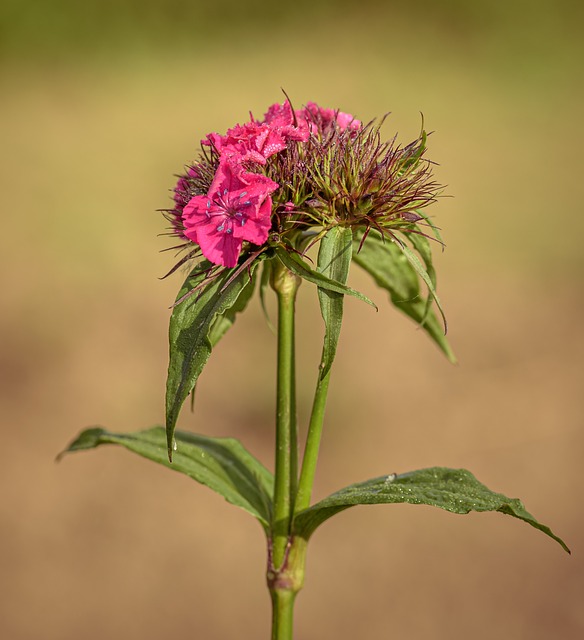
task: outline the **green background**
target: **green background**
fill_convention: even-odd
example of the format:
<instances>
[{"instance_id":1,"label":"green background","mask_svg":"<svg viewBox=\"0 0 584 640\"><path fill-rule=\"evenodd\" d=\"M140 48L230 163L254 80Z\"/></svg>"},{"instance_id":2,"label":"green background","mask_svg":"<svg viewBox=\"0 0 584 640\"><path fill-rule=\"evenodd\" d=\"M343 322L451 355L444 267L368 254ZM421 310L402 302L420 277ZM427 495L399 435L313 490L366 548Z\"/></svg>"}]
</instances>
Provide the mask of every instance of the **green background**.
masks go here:
<instances>
[{"instance_id":1,"label":"green background","mask_svg":"<svg viewBox=\"0 0 584 640\"><path fill-rule=\"evenodd\" d=\"M92 638L261 638L269 635L269 599L264 587L265 549L259 526L206 489L115 449L79 455L54 466L53 457L81 427L101 423L115 431L139 429L162 421L169 309L182 277L157 281L173 263L157 209L167 207L176 172L196 156L200 137L262 113L286 91L297 106L309 100L350 112L365 121L392 111L384 130L407 143L419 132L421 111L431 135L428 154L447 193L432 209L448 248L436 257L441 294L460 366L449 366L421 332L389 308L384 296L354 268L351 283L380 304L379 314L355 300L348 301L333 379L316 497L368 477L436 465L469 468L491 488L519 498L574 549L572 558L538 532L494 513L461 518L427 508L404 505L350 510L317 532L309 550L306 586L297 603L298 638L408 638L576 640L584 631L581 543L584 526L579 492L582 451L583 266L582 71L581 4L567 0L403 3L302 1L277 7L274 3L3 0L0 10L0 237L2 450L0 520L0 636L17 640ZM265 463L272 466L275 343L255 302L217 349L200 380L195 413L184 412L178 426L212 435L236 435ZM323 333L314 290L303 284L299 306L299 399L305 424Z\"/></svg>"}]
</instances>

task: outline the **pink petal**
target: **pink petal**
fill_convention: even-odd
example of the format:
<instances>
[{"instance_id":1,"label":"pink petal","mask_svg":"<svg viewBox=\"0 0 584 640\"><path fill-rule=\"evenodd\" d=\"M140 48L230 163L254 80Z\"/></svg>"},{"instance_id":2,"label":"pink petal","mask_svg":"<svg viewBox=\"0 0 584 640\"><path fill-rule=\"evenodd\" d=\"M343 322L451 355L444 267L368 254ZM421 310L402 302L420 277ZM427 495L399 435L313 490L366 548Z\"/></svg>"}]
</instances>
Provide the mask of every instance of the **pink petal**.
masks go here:
<instances>
[{"instance_id":1,"label":"pink petal","mask_svg":"<svg viewBox=\"0 0 584 640\"><path fill-rule=\"evenodd\" d=\"M261 245L267 240L271 226L271 218L272 202L269 196L261 203L256 218L249 218L244 226L234 230L234 234L257 245Z\"/></svg>"},{"instance_id":2,"label":"pink petal","mask_svg":"<svg viewBox=\"0 0 584 640\"><path fill-rule=\"evenodd\" d=\"M196 243L198 243L197 228L200 223L201 217L206 217L208 197L206 196L198 195L190 199L183 209L182 213L182 217L185 228L184 235Z\"/></svg>"},{"instance_id":3,"label":"pink petal","mask_svg":"<svg viewBox=\"0 0 584 640\"><path fill-rule=\"evenodd\" d=\"M217 232L211 225L206 226L201 226L198 231L199 244L202 252L205 257L214 264L219 264L231 268L237 264L242 244L242 239L234 237L233 234L229 234Z\"/></svg>"}]
</instances>

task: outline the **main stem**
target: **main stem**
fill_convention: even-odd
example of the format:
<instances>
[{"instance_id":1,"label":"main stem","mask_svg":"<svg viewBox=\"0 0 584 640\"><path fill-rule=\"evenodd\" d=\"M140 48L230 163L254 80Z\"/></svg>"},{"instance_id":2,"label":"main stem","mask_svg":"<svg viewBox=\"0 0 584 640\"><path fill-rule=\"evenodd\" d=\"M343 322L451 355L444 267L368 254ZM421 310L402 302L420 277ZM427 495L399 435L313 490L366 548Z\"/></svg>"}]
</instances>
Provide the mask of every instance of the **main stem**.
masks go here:
<instances>
[{"instance_id":1,"label":"main stem","mask_svg":"<svg viewBox=\"0 0 584 640\"><path fill-rule=\"evenodd\" d=\"M296 594L301 587L304 570L305 543L297 544L291 537L291 524L298 479L298 438L296 420L295 367L295 302L300 279L276 259L273 267L271 285L277 295L278 305L278 339L275 480L273 516L269 549L267 580L272 602L272 640L292 640L293 618L293 607Z\"/></svg>"},{"instance_id":2,"label":"main stem","mask_svg":"<svg viewBox=\"0 0 584 640\"><path fill-rule=\"evenodd\" d=\"M280 264L273 269L272 286L276 292L278 301L278 338L276 436L275 481L273 522L272 559L274 567L279 568L284 562L290 529L291 515L296 491L298 462L297 461L297 432L295 404L295 356L294 352L295 312L295 301L300 279Z\"/></svg>"}]
</instances>

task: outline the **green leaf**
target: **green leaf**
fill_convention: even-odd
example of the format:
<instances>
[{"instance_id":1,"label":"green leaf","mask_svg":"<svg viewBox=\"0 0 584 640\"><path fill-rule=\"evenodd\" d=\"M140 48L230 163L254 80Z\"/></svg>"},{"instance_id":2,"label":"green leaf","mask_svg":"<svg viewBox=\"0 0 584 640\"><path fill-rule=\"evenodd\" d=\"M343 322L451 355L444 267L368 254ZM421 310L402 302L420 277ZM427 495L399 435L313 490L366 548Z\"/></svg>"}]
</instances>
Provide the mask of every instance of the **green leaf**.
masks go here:
<instances>
[{"instance_id":1,"label":"green leaf","mask_svg":"<svg viewBox=\"0 0 584 640\"><path fill-rule=\"evenodd\" d=\"M433 267L429 273L415 253L408 247L404 244L397 244L400 250L405 256L418 275L426 285L430 295L434 300L442 317L445 327L446 325L446 318L442 306L435 289L435 273ZM422 324L424 323L430 309L429 299Z\"/></svg>"},{"instance_id":2,"label":"green leaf","mask_svg":"<svg viewBox=\"0 0 584 640\"><path fill-rule=\"evenodd\" d=\"M266 259L263 264L259 288L260 301L263 313L269 328L275 335L276 331L269 317L266 302L266 291L270 283L272 272L272 259Z\"/></svg>"},{"instance_id":3,"label":"green leaf","mask_svg":"<svg viewBox=\"0 0 584 640\"><path fill-rule=\"evenodd\" d=\"M472 511L482 512L489 511L496 511L510 515L526 522L555 540L569 553L567 545L546 526L539 523L524 507L520 500L508 498L501 494L493 492L480 482L468 470L435 467L397 475L393 474L376 478L344 488L298 514L294 524L295 533L306 539L325 521L339 512L356 505L402 503L430 505L458 514L466 514Z\"/></svg>"},{"instance_id":4,"label":"green leaf","mask_svg":"<svg viewBox=\"0 0 584 640\"><path fill-rule=\"evenodd\" d=\"M378 231L372 229L361 246L363 231L355 235L353 246L353 260L373 277L377 285L388 291L393 305L418 323L443 352L451 362L456 363L456 358L444 334L443 327L432 310L428 308L428 300L421 296L418 275L401 249L395 242L384 241Z\"/></svg>"},{"instance_id":5,"label":"green leaf","mask_svg":"<svg viewBox=\"0 0 584 640\"><path fill-rule=\"evenodd\" d=\"M225 270L205 284L206 274L199 266L188 276L177 298L180 302L174 307L170 320L169 331L170 354L166 393L166 424L168 456L172 460L172 439L180 408L194 387L200 374L210 355L214 344L224 332L226 324L246 305L254 285L250 281L261 257L234 277L234 270L230 269ZM228 316L219 325L215 325L219 317L227 312ZM188 292L200 287L193 295L188 296ZM242 302L238 302L240 296L243 296Z\"/></svg>"},{"instance_id":6,"label":"green leaf","mask_svg":"<svg viewBox=\"0 0 584 640\"><path fill-rule=\"evenodd\" d=\"M177 430L174 437L180 445L174 455L174 461L170 463L167 456L166 436L164 427L157 426L140 432L120 434L111 433L100 427L91 428L84 431L60 454L59 458L66 453L91 449L107 444L120 445L137 454L187 476L208 487L225 498L229 502L243 509L257 518L267 533L271 521L273 482L273 475L236 440L231 438L213 438Z\"/></svg>"},{"instance_id":7,"label":"green leaf","mask_svg":"<svg viewBox=\"0 0 584 640\"><path fill-rule=\"evenodd\" d=\"M377 309L376 305L368 298L359 292L314 270L295 253L290 253L281 246L276 246L275 249L277 255L285 267L300 277L316 285L321 288L338 293L353 296Z\"/></svg>"},{"instance_id":8,"label":"green leaf","mask_svg":"<svg viewBox=\"0 0 584 640\"><path fill-rule=\"evenodd\" d=\"M235 322L237 314L243 312L247 306L253 294L255 286L255 280L251 279L244 287L234 305L218 316L215 319L212 323L209 331L208 338L213 349ZM190 408L192 412L194 408L196 385L196 381L191 391L191 399Z\"/></svg>"},{"instance_id":9,"label":"green leaf","mask_svg":"<svg viewBox=\"0 0 584 640\"><path fill-rule=\"evenodd\" d=\"M437 280L436 277L436 272L433 265L433 260L431 248L428 238L423 235L412 232L413 233L403 234L402 237L410 241L414 248L422 258L425 266L425 270L432 285L435 289Z\"/></svg>"},{"instance_id":10,"label":"green leaf","mask_svg":"<svg viewBox=\"0 0 584 640\"><path fill-rule=\"evenodd\" d=\"M420 323L423 327L432 308L432 302L435 297L438 307L442 315L444 326L444 335L446 332L446 318L436 294L435 289L437 280L435 270L433 266L431 248L427 238L412 232L407 234L407 239L422 258L424 262L424 267L420 262L418 256L410 250L405 244L406 238L402 237L403 245L397 245L418 274L424 272L427 278L420 275L428 287L429 293L426 299L426 304L423 317ZM415 259L416 265L411 261ZM427 284L429 280L431 287Z\"/></svg>"},{"instance_id":11,"label":"green leaf","mask_svg":"<svg viewBox=\"0 0 584 640\"><path fill-rule=\"evenodd\" d=\"M328 230L320 242L318 257L318 272L333 280L342 284L346 284L349 272L352 254L352 229L337 226ZM336 352L342 323L344 295L318 286L318 294L321 312L325 325L325 333L320 372L321 380L326 376L332 365Z\"/></svg>"},{"instance_id":12,"label":"green leaf","mask_svg":"<svg viewBox=\"0 0 584 640\"><path fill-rule=\"evenodd\" d=\"M241 291L234 304L230 307L226 309L223 313L216 317L210 328L208 337L213 349L220 340L235 322L237 314L244 311L253 295L255 286L255 279L250 279Z\"/></svg>"}]
</instances>

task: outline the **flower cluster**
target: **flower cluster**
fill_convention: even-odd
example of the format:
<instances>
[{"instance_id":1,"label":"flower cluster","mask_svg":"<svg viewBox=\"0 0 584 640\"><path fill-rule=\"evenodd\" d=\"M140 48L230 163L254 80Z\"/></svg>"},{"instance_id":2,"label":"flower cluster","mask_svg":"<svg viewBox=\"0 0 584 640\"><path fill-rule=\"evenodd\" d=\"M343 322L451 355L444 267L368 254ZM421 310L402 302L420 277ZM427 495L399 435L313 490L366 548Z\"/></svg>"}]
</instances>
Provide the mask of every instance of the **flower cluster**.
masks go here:
<instances>
[{"instance_id":1,"label":"flower cluster","mask_svg":"<svg viewBox=\"0 0 584 640\"><path fill-rule=\"evenodd\" d=\"M174 208L165 212L174 232L186 242L179 248L188 248L188 255L180 262L202 255L212 264L232 268L238 264L241 255L260 251L272 236L294 251L300 247L299 239L311 234L318 238L320 232L337 225L368 231L373 227L385 235L396 227L404 228L423 218L417 211L434 200L438 186L431 181L430 162L422 160L426 138L423 132L417 140L403 148L395 145L395 141L381 142L380 123L363 124L351 115L337 110L323 108L312 102L295 111L287 99L283 104L272 104L261 121L253 118L228 130L225 134L209 133L202 142L202 152L198 160L180 177L174 190Z\"/></svg>"},{"instance_id":2,"label":"flower cluster","mask_svg":"<svg viewBox=\"0 0 584 640\"><path fill-rule=\"evenodd\" d=\"M282 104L274 104L269 108L262 121L251 118L249 122L229 129L225 135L210 132L202 144L208 151L201 161L188 169L186 175L180 177L174 191L175 208L169 212L175 229L180 235L199 246L202 254L212 263L231 268L237 264L244 241L261 246L267 240L272 224L272 194L279 188L280 184L265 175L265 167L269 158L287 150L291 144L306 142L310 136L335 126L341 129L357 129L361 124L348 114L321 108L311 102L302 110L294 111L287 100Z\"/></svg>"}]
</instances>

